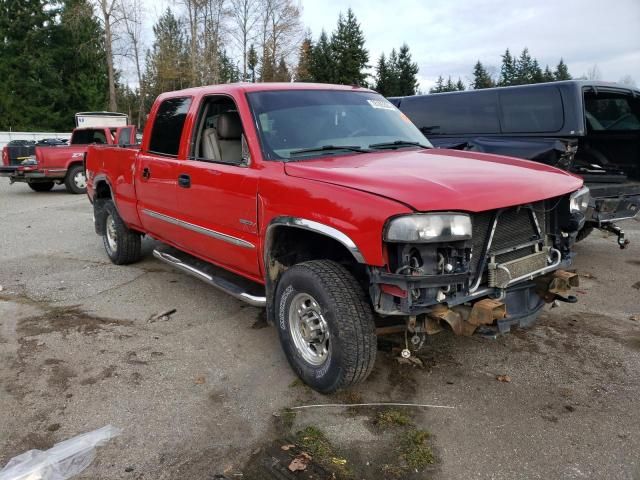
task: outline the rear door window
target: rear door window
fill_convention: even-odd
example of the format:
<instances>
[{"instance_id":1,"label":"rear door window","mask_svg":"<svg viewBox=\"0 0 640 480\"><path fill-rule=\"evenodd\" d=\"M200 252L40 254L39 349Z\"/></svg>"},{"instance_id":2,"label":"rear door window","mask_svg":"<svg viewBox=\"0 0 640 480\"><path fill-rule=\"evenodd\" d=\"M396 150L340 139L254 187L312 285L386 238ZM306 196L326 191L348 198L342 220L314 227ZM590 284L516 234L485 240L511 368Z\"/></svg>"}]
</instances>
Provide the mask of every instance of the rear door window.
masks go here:
<instances>
[{"instance_id":1,"label":"rear door window","mask_svg":"<svg viewBox=\"0 0 640 480\"><path fill-rule=\"evenodd\" d=\"M427 137L431 135L462 134L491 134L500 132L498 117L497 97L495 92L474 92L467 94L437 94L403 99L400 105L401 109Z\"/></svg>"},{"instance_id":2,"label":"rear door window","mask_svg":"<svg viewBox=\"0 0 640 480\"><path fill-rule=\"evenodd\" d=\"M149 146L149 152L169 156L177 156L179 149L181 136L186 118L191 102L191 97L181 97L164 100L158 108L153 124Z\"/></svg>"},{"instance_id":3,"label":"rear door window","mask_svg":"<svg viewBox=\"0 0 640 480\"><path fill-rule=\"evenodd\" d=\"M564 126L564 117L563 106L560 91L556 87L551 86L547 87L510 89L499 92L501 108L502 133L528 133L557 132Z\"/></svg>"}]
</instances>

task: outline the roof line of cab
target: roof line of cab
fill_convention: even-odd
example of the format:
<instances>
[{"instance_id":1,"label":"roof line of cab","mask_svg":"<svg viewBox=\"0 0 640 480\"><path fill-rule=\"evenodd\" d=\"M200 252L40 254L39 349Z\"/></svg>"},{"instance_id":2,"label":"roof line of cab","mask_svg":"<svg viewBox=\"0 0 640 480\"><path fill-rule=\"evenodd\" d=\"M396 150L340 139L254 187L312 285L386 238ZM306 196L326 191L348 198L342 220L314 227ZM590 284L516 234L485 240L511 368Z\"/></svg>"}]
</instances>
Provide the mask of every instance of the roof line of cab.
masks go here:
<instances>
[{"instance_id":1,"label":"roof line of cab","mask_svg":"<svg viewBox=\"0 0 640 480\"><path fill-rule=\"evenodd\" d=\"M190 88L162 93L157 99L161 99L179 96L191 95L196 96L204 94L215 93L248 92L290 90L332 90L353 91L374 92L367 88L354 85L343 85L316 83L290 82L265 82L261 83L243 82L237 82L235 83L217 84Z\"/></svg>"}]
</instances>

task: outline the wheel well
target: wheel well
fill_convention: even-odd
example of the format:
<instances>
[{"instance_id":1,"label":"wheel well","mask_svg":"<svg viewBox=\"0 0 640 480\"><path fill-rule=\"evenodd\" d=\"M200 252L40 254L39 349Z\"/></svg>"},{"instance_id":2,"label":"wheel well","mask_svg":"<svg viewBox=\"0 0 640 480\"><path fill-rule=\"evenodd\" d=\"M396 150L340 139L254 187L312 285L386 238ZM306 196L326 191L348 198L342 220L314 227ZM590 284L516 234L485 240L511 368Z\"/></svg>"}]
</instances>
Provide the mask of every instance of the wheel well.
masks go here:
<instances>
[{"instance_id":1,"label":"wheel well","mask_svg":"<svg viewBox=\"0 0 640 480\"><path fill-rule=\"evenodd\" d=\"M365 265L357 262L351 251L336 239L320 233L300 228L288 226L274 226L269 229L266 237L264 259L267 294L267 317L270 322L274 321L272 304L278 280L284 271L295 264L312 260L332 260L341 264L351 273L362 286L364 290L368 292L368 277Z\"/></svg>"},{"instance_id":2,"label":"wheel well","mask_svg":"<svg viewBox=\"0 0 640 480\"><path fill-rule=\"evenodd\" d=\"M111 191L109 186L106 181L102 180L97 183L95 187L95 192L94 199L107 199L111 198Z\"/></svg>"}]
</instances>

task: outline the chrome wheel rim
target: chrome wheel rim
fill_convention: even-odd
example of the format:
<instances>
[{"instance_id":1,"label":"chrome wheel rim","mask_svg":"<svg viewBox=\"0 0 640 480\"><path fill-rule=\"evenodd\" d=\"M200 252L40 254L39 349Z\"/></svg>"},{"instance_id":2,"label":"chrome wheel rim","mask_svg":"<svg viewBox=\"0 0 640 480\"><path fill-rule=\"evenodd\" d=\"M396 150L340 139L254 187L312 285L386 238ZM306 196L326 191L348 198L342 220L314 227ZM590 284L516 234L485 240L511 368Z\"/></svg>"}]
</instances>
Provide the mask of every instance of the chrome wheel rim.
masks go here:
<instances>
[{"instance_id":1,"label":"chrome wheel rim","mask_svg":"<svg viewBox=\"0 0 640 480\"><path fill-rule=\"evenodd\" d=\"M106 234L107 244L111 252L115 253L117 250L117 235L115 222L114 218L110 215L108 215L106 221Z\"/></svg>"},{"instance_id":2,"label":"chrome wheel rim","mask_svg":"<svg viewBox=\"0 0 640 480\"><path fill-rule=\"evenodd\" d=\"M311 296L305 293L298 293L292 300L289 310L289 327L294 344L298 352L306 362L314 366L320 366L326 361L330 353L330 334L328 325L316 300Z\"/></svg>"},{"instance_id":3,"label":"chrome wheel rim","mask_svg":"<svg viewBox=\"0 0 640 480\"><path fill-rule=\"evenodd\" d=\"M74 175L73 179L74 183L75 184L77 188L82 189L86 188L86 176L84 172L83 171L79 171Z\"/></svg>"}]
</instances>

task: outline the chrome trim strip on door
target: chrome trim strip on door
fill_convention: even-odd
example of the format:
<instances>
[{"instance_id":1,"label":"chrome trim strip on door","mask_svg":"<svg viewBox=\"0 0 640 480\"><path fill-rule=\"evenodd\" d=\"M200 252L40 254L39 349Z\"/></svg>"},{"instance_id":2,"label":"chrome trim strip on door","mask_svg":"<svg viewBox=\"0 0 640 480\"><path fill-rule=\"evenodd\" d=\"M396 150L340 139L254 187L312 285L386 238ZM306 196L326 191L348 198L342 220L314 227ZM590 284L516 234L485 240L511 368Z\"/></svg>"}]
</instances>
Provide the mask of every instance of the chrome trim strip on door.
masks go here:
<instances>
[{"instance_id":1,"label":"chrome trim strip on door","mask_svg":"<svg viewBox=\"0 0 640 480\"><path fill-rule=\"evenodd\" d=\"M255 248L255 245L247 241L203 227L187 222L175 218L161 213L146 209L142 209L142 213L154 218L170 223L174 225L188 229L195 232L245 248Z\"/></svg>"}]
</instances>

